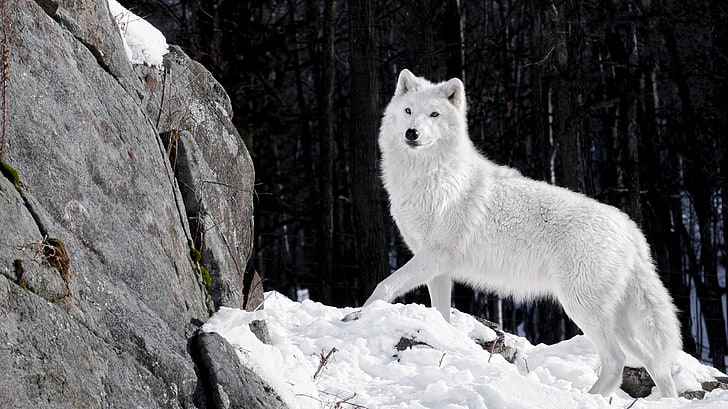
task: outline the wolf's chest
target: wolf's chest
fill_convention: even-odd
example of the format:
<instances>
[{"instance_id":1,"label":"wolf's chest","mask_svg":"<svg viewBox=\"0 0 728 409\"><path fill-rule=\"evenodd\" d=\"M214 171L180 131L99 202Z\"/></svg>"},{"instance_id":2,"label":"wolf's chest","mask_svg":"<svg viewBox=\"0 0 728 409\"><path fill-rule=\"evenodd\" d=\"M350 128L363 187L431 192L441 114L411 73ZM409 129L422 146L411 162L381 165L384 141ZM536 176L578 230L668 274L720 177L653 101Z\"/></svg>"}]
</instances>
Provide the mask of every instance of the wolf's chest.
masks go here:
<instances>
[{"instance_id":1,"label":"wolf's chest","mask_svg":"<svg viewBox=\"0 0 728 409\"><path fill-rule=\"evenodd\" d=\"M464 230L462 214L466 211L461 207L463 201L454 201L452 196L436 189L420 189L407 192L390 192L390 211L403 237L412 250L416 251L425 243L435 244L445 242L451 242L457 239L458 234Z\"/></svg>"}]
</instances>

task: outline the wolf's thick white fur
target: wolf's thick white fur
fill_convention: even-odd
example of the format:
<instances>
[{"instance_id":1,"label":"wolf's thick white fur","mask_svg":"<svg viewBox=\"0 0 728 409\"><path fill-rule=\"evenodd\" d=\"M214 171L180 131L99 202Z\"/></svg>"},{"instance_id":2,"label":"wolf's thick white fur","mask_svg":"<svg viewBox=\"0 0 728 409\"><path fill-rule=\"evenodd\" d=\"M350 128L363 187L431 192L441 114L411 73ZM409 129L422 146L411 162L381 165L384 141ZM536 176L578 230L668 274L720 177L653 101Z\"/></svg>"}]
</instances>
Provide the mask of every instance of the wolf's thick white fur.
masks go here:
<instances>
[{"instance_id":1,"label":"wolf's thick white fur","mask_svg":"<svg viewBox=\"0 0 728 409\"><path fill-rule=\"evenodd\" d=\"M494 164L478 152L469 138L466 123L466 99L462 82L456 78L436 85L403 69L399 77L395 94L384 113L379 138L383 182L389 197L392 214L404 239L414 254L411 260L379 284L364 306L376 300L390 301L420 285L427 284L432 303L449 321L452 280L522 300L545 296L558 298L567 313L594 344L601 358L601 372L590 392L608 396L621 382L626 352L639 359L651 375L663 396L678 396L670 371L672 359L681 346L680 328L672 300L656 273L645 238L635 223L619 210L569 190L526 178L514 169Z\"/></svg>"}]
</instances>

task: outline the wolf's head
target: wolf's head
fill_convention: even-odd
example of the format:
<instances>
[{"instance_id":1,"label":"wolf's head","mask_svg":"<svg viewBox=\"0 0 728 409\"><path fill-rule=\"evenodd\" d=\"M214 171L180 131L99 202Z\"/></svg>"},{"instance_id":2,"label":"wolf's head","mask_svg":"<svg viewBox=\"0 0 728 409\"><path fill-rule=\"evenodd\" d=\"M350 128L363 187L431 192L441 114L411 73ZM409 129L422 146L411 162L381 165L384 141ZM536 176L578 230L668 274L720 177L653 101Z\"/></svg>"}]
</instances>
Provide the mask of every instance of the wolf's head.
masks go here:
<instances>
[{"instance_id":1,"label":"wolf's head","mask_svg":"<svg viewBox=\"0 0 728 409\"><path fill-rule=\"evenodd\" d=\"M399 75L395 93L385 111L380 130L379 143L383 151L423 151L435 148L444 148L455 142L457 138L467 138L466 119L466 102L463 83L455 78L439 84L435 84L413 74L405 68Z\"/></svg>"}]
</instances>

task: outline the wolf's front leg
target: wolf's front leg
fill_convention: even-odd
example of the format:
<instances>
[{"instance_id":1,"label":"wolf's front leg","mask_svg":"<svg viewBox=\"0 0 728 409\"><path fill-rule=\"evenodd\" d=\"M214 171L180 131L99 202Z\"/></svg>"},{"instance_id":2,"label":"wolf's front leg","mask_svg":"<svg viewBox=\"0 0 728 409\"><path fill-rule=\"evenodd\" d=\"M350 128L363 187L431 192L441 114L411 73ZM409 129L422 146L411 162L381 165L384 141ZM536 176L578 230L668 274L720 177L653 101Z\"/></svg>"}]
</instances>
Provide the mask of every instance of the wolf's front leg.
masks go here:
<instances>
[{"instance_id":1,"label":"wolf's front leg","mask_svg":"<svg viewBox=\"0 0 728 409\"><path fill-rule=\"evenodd\" d=\"M452 280L449 275L442 274L435 277L427 283L428 290L430 297L432 307L436 308L447 322L450 322L451 293L452 291Z\"/></svg>"},{"instance_id":2,"label":"wolf's front leg","mask_svg":"<svg viewBox=\"0 0 728 409\"><path fill-rule=\"evenodd\" d=\"M398 296L402 295L415 288L429 283L442 272L441 266L445 265L447 257L447 253L441 250L424 249L418 253L402 267L380 282L362 307L365 307L379 300L390 302ZM359 319L361 311L356 311L349 314L342 319L344 321L350 321Z\"/></svg>"},{"instance_id":3,"label":"wolf's front leg","mask_svg":"<svg viewBox=\"0 0 728 409\"><path fill-rule=\"evenodd\" d=\"M365 307L378 300L382 300L389 302L419 286L427 284L436 276L440 275L442 271L441 267L445 261L446 257L446 253L441 250L424 249L418 253L402 267L386 278L379 283L372 294L367 300L364 305Z\"/></svg>"}]
</instances>

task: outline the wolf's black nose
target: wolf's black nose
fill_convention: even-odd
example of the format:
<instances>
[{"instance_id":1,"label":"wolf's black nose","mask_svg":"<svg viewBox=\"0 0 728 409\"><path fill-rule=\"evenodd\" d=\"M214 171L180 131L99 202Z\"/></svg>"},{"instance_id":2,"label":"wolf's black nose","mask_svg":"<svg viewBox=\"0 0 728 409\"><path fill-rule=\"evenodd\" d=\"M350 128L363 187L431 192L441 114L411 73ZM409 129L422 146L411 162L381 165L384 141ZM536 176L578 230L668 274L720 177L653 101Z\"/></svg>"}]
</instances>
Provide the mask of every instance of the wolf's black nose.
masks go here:
<instances>
[{"instance_id":1,"label":"wolf's black nose","mask_svg":"<svg viewBox=\"0 0 728 409\"><path fill-rule=\"evenodd\" d=\"M419 135L418 131L416 129L410 128L412 129L408 129L405 133L405 136L408 141L415 141L417 138L418 140Z\"/></svg>"}]
</instances>

